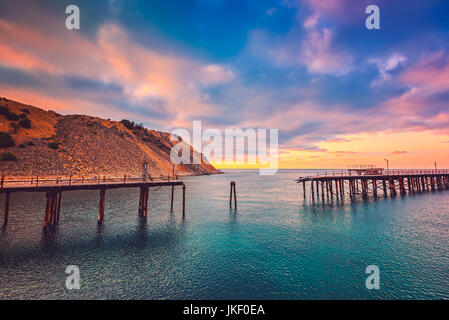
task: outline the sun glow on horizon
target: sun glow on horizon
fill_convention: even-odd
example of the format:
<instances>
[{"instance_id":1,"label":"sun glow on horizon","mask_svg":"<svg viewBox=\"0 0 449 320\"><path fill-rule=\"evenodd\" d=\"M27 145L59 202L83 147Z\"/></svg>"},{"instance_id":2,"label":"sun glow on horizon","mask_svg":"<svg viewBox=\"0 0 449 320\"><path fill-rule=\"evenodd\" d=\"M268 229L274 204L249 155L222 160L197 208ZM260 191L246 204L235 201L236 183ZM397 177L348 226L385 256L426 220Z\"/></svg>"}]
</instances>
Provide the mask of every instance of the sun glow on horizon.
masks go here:
<instances>
[{"instance_id":1,"label":"sun glow on horizon","mask_svg":"<svg viewBox=\"0 0 449 320\"><path fill-rule=\"evenodd\" d=\"M389 160L390 168L405 169L421 168L426 169L433 169L436 162L439 169L449 168L449 135L443 134L436 134L428 131L416 132L399 132L385 131L376 133L363 133L356 135L348 135L317 143L317 150L304 150L280 149L279 160L279 169L313 169L346 168L350 165L366 164L375 165L379 167L386 167L385 158ZM236 163L229 164L211 162L217 169L258 169L265 166L257 164Z\"/></svg>"}]
</instances>

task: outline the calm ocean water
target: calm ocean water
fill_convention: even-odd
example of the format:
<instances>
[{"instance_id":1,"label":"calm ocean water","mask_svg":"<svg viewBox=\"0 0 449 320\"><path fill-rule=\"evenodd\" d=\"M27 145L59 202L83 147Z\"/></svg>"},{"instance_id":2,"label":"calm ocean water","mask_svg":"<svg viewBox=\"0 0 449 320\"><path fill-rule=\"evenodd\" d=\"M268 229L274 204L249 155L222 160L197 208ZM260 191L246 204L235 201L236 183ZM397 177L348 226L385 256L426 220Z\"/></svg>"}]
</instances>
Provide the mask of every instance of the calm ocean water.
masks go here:
<instances>
[{"instance_id":1,"label":"calm ocean water","mask_svg":"<svg viewBox=\"0 0 449 320\"><path fill-rule=\"evenodd\" d=\"M187 213L184 221L181 212L181 188L175 194L175 213L169 213L170 189L150 190L149 215L145 225L137 216L139 189L107 190L105 220L100 228L96 223L99 192L82 191L63 194L60 222L54 234L44 236L42 229L45 197L42 193L12 194L10 220L7 228L0 229L0 299L9 299L253 299L449 299L449 191L419 194L412 196L339 202L335 200L311 204L309 198L305 204L299 186L292 179L314 172L307 170L281 170L274 176L259 176L257 170L228 170L223 175L187 178ZM68 291L65 287L67 265L77 265L81 273L81 289ZM380 290L367 290L365 268L372 264L380 267ZM238 210L229 210L229 183L233 179L237 184ZM3 211L4 199L2 195L0 206Z\"/></svg>"}]
</instances>

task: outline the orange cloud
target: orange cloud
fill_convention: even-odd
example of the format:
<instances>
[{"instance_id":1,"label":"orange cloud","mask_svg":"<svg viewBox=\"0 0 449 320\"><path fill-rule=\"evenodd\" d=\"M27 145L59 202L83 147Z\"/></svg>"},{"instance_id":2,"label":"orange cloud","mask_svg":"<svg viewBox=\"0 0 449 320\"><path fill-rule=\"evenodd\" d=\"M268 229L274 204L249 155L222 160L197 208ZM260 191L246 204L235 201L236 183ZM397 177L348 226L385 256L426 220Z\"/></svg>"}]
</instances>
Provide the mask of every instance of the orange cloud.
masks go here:
<instances>
[{"instance_id":1,"label":"orange cloud","mask_svg":"<svg viewBox=\"0 0 449 320\"><path fill-rule=\"evenodd\" d=\"M123 89L125 100L154 112L166 114L172 119L172 123L168 123L167 118L161 125L166 128L171 126L188 125L193 117L218 114L220 107L211 103L209 97L201 92L201 87L217 85L235 80L235 75L229 67L216 64L212 64L168 53L162 53L142 46L131 40L123 29L113 24L105 24L99 29L96 37L91 38L83 37L81 33L69 32L62 28L50 33L39 32L18 23L0 20L0 65L38 75L43 74L84 78L102 82L119 84ZM49 100L38 89L28 88L29 94L11 95L19 91L4 87L3 95L19 100L24 97L35 99L21 101L32 104ZM75 108L78 113L92 113L92 108L86 108L95 104L97 99L87 96L77 96L84 102L70 107L63 103L54 102L54 108L64 105L64 110ZM67 89L60 87L57 91L67 91ZM153 101L162 101L155 107ZM97 103L97 108L102 109L101 103ZM41 95L42 99L37 98Z\"/></svg>"}]
</instances>

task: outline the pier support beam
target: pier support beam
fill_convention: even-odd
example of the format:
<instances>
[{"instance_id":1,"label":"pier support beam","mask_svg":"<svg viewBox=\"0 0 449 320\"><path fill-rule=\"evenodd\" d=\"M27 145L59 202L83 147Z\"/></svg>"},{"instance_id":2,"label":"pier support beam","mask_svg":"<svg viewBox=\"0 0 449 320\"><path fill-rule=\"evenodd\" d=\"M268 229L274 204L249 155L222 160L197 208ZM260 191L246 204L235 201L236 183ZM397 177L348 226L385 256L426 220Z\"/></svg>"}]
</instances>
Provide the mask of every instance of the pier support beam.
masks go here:
<instances>
[{"instance_id":1,"label":"pier support beam","mask_svg":"<svg viewBox=\"0 0 449 320\"><path fill-rule=\"evenodd\" d=\"M57 221L58 215L58 194L60 193L53 190L46 192L46 205L44 219L43 228L46 229L49 227L54 227Z\"/></svg>"},{"instance_id":2,"label":"pier support beam","mask_svg":"<svg viewBox=\"0 0 449 320\"><path fill-rule=\"evenodd\" d=\"M410 195L412 192L411 183L411 179L410 177L406 177L407 182L408 192Z\"/></svg>"},{"instance_id":3,"label":"pier support beam","mask_svg":"<svg viewBox=\"0 0 449 320\"><path fill-rule=\"evenodd\" d=\"M429 181L431 182L429 182L431 190L431 191L435 191L435 189L434 180L432 176L429 176Z\"/></svg>"},{"instance_id":4,"label":"pier support beam","mask_svg":"<svg viewBox=\"0 0 449 320\"><path fill-rule=\"evenodd\" d=\"M306 183L304 180L302 183L302 188L304 195L304 199L306 199Z\"/></svg>"},{"instance_id":5,"label":"pier support beam","mask_svg":"<svg viewBox=\"0 0 449 320\"><path fill-rule=\"evenodd\" d=\"M378 180L374 179L372 181L373 193L375 198L376 197L377 199L377 181Z\"/></svg>"},{"instance_id":6,"label":"pier support beam","mask_svg":"<svg viewBox=\"0 0 449 320\"><path fill-rule=\"evenodd\" d=\"M10 194L9 192L5 194L5 204L4 217L4 221L3 225L6 226L8 222L9 211L10 203Z\"/></svg>"},{"instance_id":7,"label":"pier support beam","mask_svg":"<svg viewBox=\"0 0 449 320\"><path fill-rule=\"evenodd\" d=\"M389 181L390 193L391 196L396 196L397 194L395 186L395 182L394 179L390 179Z\"/></svg>"},{"instance_id":8,"label":"pier support beam","mask_svg":"<svg viewBox=\"0 0 449 320\"><path fill-rule=\"evenodd\" d=\"M349 187L348 185L349 191L349 193L351 200L353 196L353 180L348 180Z\"/></svg>"},{"instance_id":9,"label":"pier support beam","mask_svg":"<svg viewBox=\"0 0 449 320\"><path fill-rule=\"evenodd\" d=\"M103 188L104 189L100 189L100 195L99 206L98 219L98 223L102 223L104 218L104 209L105 193L105 189Z\"/></svg>"},{"instance_id":10,"label":"pier support beam","mask_svg":"<svg viewBox=\"0 0 449 320\"><path fill-rule=\"evenodd\" d=\"M172 185L171 192L171 207L170 212L173 212L173 208L174 196L174 185Z\"/></svg>"},{"instance_id":11,"label":"pier support beam","mask_svg":"<svg viewBox=\"0 0 449 320\"><path fill-rule=\"evenodd\" d=\"M183 183L182 189L183 193L182 199L182 203L183 209L182 208L183 217L184 219L185 215L185 193L186 187Z\"/></svg>"},{"instance_id":12,"label":"pier support beam","mask_svg":"<svg viewBox=\"0 0 449 320\"><path fill-rule=\"evenodd\" d=\"M51 196L50 215L50 226L53 227L55 226L56 220L57 199L57 194L56 192L52 192Z\"/></svg>"},{"instance_id":13,"label":"pier support beam","mask_svg":"<svg viewBox=\"0 0 449 320\"><path fill-rule=\"evenodd\" d=\"M315 199L314 187L313 182L314 182L312 178L311 183L311 188L312 200L314 203Z\"/></svg>"},{"instance_id":14,"label":"pier support beam","mask_svg":"<svg viewBox=\"0 0 449 320\"><path fill-rule=\"evenodd\" d=\"M342 198L344 197L345 193L345 180L341 180L341 194Z\"/></svg>"},{"instance_id":15,"label":"pier support beam","mask_svg":"<svg viewBox=\"0 0 449 320\"><path fill-rule=\"evenodd\" d=\"M61 201L62 195L62 191L61 190L58 194L58 202L57 209L56 218L58 222L59 220L60 215Z\"/></svg>"},{"instance_id":16,"label":"pier support beam","mask_svg":"<svg viewBox=\"0 0 449 320\"><path fill-rule=\"evenodd\" d=\"M335 190L337 201L339 198L339 181L337 178L335 181Z\"/></svg>"},{"instance_id":17,"label":"pier support beam","mask_svg":"<svg viewBox=\"0 0 449 320\"><path fill-rule=\"evenodd\" d=\"M324 188L323 181L320 182L321 186L321 194L322 200L324 203Z\"/></svg>"},{"instance_id":18,"label":"pier support beam","mask_svg":"<svg viewBox=\"0 0 449 320\"><path fill-rule=\"evenodd\" d=\"M365 179L360 179L361 183L362 193L363 198L366 198L367 196L367 180Z\"/></svg>"},{"instance_id":19,"label":"pier support beam","mask_svg":"<svg viewBox=\"0 0 449 320\"><path fill-rule=\"evenodd\" d=\"M139 206L139 214L144 217L148 216L147 215L148 209L148 201L149 191L149 187L145 186L141 186L143 187L140 187Z\"/></svg>"},{"instance_id":20,"label":"pier support beam","mask_svg":"<svg viewBox=\"0 0 449 320\"><path fill-rule=\"evenodd\" d=\"M48 192L46 192L46 205L44 219L43 228L46 229L48 227L49 223L50 204L50 193Z\"/></svg>"},{"instance_id":21,"label":"pier support beam","mask_svg":"<svg viewBox=\"0 0 449 320\"><path fill-rule=\"evenodd\" d=\"M399 183L400 191L401 195L406 195L407 193L405 188L404 177L403 179L402 177L398 179Z\"/></svg>"},{"instance_id":22,"label":"pier support beam","mask_svg":"<svg viewBox=\"0 0 449 320\"><path fill-rule=\"evenodd\" d=\"M145 195L144 199L143 216L146 217L147 217L148 209L148 205L149 191L149 187L145 187Z\"/></svg>"}]
</instances>

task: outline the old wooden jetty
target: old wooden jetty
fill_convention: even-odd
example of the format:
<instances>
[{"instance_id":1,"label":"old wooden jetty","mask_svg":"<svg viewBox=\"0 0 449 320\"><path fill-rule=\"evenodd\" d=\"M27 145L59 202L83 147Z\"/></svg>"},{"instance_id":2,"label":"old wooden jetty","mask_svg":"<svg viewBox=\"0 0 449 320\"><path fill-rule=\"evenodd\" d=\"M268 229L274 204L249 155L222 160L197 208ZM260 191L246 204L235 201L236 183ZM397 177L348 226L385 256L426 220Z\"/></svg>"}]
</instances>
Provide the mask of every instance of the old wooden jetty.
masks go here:
<instances>
[{"instance_id":1,"label":"old wooden jetty","mask_svg":"<svg viewBox=\"0 0 449 320\"><path fill-rule=\"evenodd\" d=\"M323 172L314 176L299 177L296 181L303 187L304 199L308 193L314 201L332 198L343 199L345 195L352 199L356 197L361 197L366 198L369 196L377 197L390 195L391 196L413 194L428 191L438 191L449 189L449 170L386 170L372 166L360 166L357 168L352 167L347 170L327 172Z\"/></svg>"},{"instance_id":2,"label":"old wooden jetty","mask_svg":"<svg viewBox=\"0 0 449 320\"><path fill-rule=\"evenodd\" d=\"M2 176L0 183L0 194L5 194L4 225L7 224L12 193L23 192L43 192L46 196L46 205L43 220L43 225L44 229L54 227L59 219L60 214L62 193L65 191L84 190L95 190L99 191L98 223L102 223L104 218L105 200L106 190L110 189L125 188L140 188L139 205L139 213L144 219L147 215L148 209L149 188L154 187L171 187L171 210L173 211L174 188L177 186L182 186L182 210L183 218L185 215L185 198L186 186L176 175L168 176L149 176L145 174L137 177L128 176L118 177L96 176L87 178L70 176L64 177L43 178L39 176L19 179Z\"/></svg>"}]
</instances>

